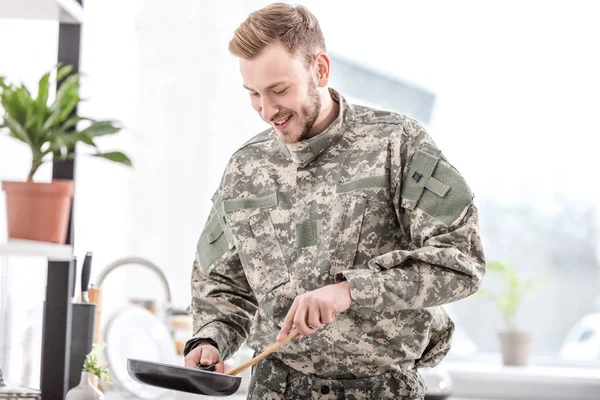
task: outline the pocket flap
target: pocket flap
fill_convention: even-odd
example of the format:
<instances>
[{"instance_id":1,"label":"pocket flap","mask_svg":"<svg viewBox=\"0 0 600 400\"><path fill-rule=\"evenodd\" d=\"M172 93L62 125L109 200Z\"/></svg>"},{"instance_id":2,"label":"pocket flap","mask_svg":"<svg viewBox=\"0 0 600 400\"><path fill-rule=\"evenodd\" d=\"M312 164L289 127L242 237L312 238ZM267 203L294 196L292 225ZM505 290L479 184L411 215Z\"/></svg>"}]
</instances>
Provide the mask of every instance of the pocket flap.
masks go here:
<instances>
[{"instance_id":1,"label":"pocket flap","mask_svg":"<svg viewBox=\"0 0 600 400\"><path fill-rule=\"evenodd\" d=\"M212 230L207 233L207 237L208 243L212 244L213 243L220 238L222 234L223 236L224 231L219 225L218 229L216 229Z\"/></svg>"},{"instance_id":2,"label":"pocket flap","mask_svg":"<svg viewBox=\"0 0 600 400\"><path fill-rule=\"evenodd\" d=\"M207 224L205 229L206 231L206 239L209 244L211 244L218 240L220 236L225 232L219 220L219 214L213 209L213 213Z\"/></svg>"},{"instance_id":3,"label":"pocket flap","mask_svg":"<svg viewBox=\"0 0 600 400\"><path fill-rule=\"evenodd\" d=\"M373 188L385 188L389 187L388 177L385 175L381 175L379 176L372 176L356 179L348 182L340 183L336 186L336 192L340 194L349 192L357 190Z\"/></svg>"},{"instance_id":4,"label":"pocket flap","mask_svg":"<svg viewBox=\"0 0 600 400\"><path fill-rule=\"evenodd\" d=\"M440 197L444 197L447 193L450 188L451 187L447 185L437 179L433 177L430 177L427 181L424 187L436 194Z\"/></svg>"},{"instance_id":5,"label":"pocket flap","mask_svg":"<svg viewBox=\"0 0 600 400\"><path fill-rule=\"evenodd\" d=\"M223 205L224 211L227 212L243 209L253 209L270 207L278 205L277 192L270 193L271 194L259 197L251 197L234 199L224 200Z\"/></svg>"}]
</instances>

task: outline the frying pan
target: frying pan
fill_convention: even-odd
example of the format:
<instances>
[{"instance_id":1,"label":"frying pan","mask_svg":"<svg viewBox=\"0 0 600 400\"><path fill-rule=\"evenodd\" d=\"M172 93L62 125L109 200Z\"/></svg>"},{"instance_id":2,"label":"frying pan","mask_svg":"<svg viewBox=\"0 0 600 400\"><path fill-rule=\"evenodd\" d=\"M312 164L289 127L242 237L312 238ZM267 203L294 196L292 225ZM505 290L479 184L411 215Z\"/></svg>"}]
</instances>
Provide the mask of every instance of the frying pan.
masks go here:
<instances>
[{"instance_id":1,"label":"frying pan","mask_svg":"<svg viewBox=\"0 0 600 400\"><path fill-rule=\"evenodd\" d=\"M225 374L214 372L214 365L191 368L172 365L136 359L128 359L127 365L128 373L132 378L140 383L172 390L211 396L228 396L234 394L240 386L242 378L236 375L265 358L282 345L295 338L300 332L294 328L282 342L277 342L249 361L229 371Z\"/></svg>"}]
</instances>

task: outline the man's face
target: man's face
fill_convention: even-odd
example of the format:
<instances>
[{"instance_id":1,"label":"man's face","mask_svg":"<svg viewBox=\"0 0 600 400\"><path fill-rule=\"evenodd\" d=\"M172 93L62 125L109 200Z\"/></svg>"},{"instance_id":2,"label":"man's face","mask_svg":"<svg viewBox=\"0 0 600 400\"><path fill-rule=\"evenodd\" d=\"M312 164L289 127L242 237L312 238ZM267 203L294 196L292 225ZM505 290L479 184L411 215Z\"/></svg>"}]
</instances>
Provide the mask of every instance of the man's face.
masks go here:
<instances>
[{"instance_id":1,"label":"man's face","mask_svg":"<svg viewBox=\"0 0 600 400\"><path fill-rule=\"evenodd\" d=\"M280 138L287 143L294 143L308 138L321 109L321 102L313 70L306 66L305 62L298 57L290 55L282 44L273 44L264 49L259 56L251 60L240 59L240 68L244 85L249 92L253 108L258 112L262 119L274 127Z\"/></svg>"}]
</instances>

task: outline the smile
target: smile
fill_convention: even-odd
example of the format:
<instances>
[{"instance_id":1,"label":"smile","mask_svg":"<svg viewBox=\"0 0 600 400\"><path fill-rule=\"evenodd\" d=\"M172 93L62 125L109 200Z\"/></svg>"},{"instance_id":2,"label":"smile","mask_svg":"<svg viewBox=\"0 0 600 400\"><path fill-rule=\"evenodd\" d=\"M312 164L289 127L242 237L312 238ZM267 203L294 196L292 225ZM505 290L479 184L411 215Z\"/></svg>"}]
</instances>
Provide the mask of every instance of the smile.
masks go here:
<instances>
[{"instance_id":1,"label":"smile","mask_svg":"<svg viewBox=\"0 0 600 400\"><path fill-rule=\"evenodd\" d=\"M277 121L274 121L273 124L276 129L284 129L288 124L292 117L292 115L290 115L286 117Z\"/></svg>"}]
</instances>

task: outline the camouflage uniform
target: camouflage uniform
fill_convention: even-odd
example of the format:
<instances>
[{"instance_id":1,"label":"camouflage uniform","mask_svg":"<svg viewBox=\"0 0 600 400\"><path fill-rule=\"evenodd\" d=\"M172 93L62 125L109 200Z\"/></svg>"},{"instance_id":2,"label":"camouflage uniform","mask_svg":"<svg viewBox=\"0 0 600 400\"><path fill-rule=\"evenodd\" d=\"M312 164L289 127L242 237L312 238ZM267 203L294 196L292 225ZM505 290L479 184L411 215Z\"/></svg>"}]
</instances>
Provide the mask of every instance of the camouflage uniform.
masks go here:
<instances>
[{"instance_id":1,"label":"camouflage uniform","mask_svg":"<svg viewBox=\"0 0 600 400\"><path fill-rule=\"evenodd\" d=\"M331 97L341 105L338 118L321 134L296 144L283 144L272 128L254 137L232 156L212 201L214 206L199 240L192 278L192 303L188 309L194 318L194 336L186 345L185 354L202 339L211 339L226 360L244 343L259 353L272 344L295 297L345 278L350 283L352 304L330 324L301 339L288 343L255 368L249 399L360 398L422 398L426 389L415 368L436 365L448 352L454 326L441 305L464 298L477 290L485 271L484 255L479 235L478 214L470 189L458 172L446 160L427 133L416 121L398 114L347 104L343 97L330 88Z\"/></svg>"}]
</instances>

